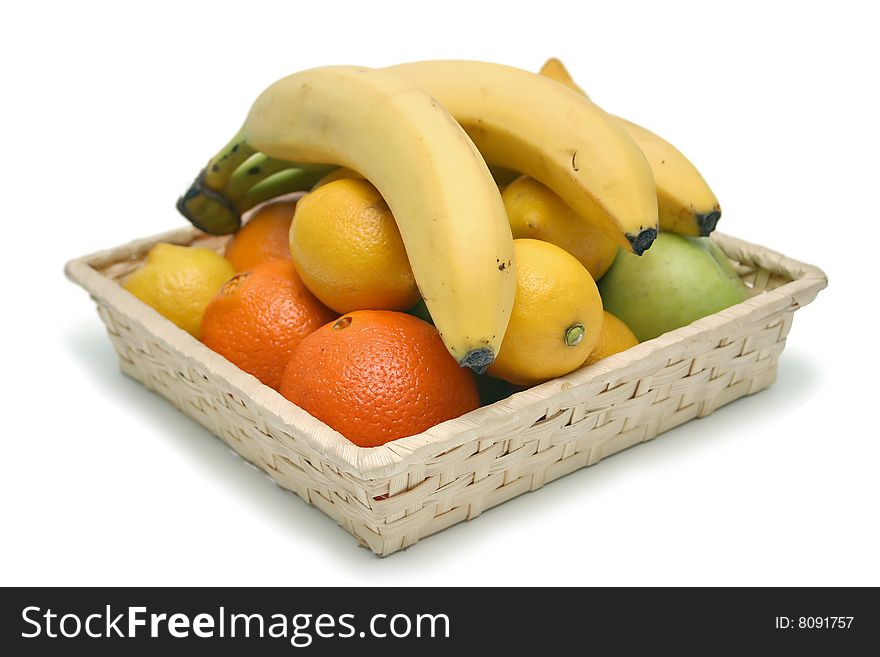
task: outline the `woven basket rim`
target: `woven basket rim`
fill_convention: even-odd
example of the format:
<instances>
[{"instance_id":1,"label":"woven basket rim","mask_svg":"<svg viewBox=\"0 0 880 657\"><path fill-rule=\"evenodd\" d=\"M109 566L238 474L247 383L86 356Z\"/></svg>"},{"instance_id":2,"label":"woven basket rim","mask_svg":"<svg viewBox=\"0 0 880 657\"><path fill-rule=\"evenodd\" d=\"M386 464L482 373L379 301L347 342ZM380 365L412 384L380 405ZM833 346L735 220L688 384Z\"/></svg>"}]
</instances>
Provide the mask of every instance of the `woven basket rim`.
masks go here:
<instances>
[{"instance_id":1,"label":"woven basket rim","mask_svg":"<svg viewBox=\"0 0 880 657\"><path fill-rule=\"evenodd\" d=\"M98 269L114 263L139 259L154 244L161 241L186 244L205 236L194 228L183 228L132 241L125 245L76 258L65 265L65 273L69 279L116 309L130 321L143 327L185 358L192 358L210 372L227 380L243 399L252 401L284 431L295 433L332 464L354 477L365 481L392 476L400 473L432 456L450 451L470 441L503 433L518 425L528 426L541 419L548 405L561 405L583 395L585 387L592 387L598 392L614 385L617 373L643 367L647 370L659 361L671 362L683 344L690 341L719 339L731 325L745 322L768 309L807 305L827 284L827 276L818 267L797 261L772 250L717 232L711 236L729 257L740 262L748 261L792 280L774 289L763 292L726 309L569 374L536 386L433 427L420 434L395 440L378 447L359 447L213 351L129 293Z\"/></svg>"}]
</instances>

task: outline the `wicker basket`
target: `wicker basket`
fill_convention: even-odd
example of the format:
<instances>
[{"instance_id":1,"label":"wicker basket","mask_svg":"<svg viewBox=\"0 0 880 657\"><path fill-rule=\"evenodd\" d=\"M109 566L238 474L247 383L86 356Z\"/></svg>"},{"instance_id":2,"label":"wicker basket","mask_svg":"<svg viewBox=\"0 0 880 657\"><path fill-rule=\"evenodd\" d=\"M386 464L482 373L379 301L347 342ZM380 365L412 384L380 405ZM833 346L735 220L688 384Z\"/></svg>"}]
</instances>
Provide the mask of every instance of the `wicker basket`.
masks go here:
<instances>
[{"instance_id":1,"label":"wicker basket","mask_svg":"<svg viewBox=\"0 0 880 657\"><path fill-rule=\"evenodd\" d=\"M795 310L812 301L828 281L821 270L737 239L719 234L713 235L752 290L751 299L577 371L436 426L423 433L373 448L360 448L224 359L123 290L117 283L140 265L148 249L160 240L221 250L226 238L207 236L193 229L181 229L74 260L66 265L66 275L91 293L118 354L122 371L161 395L226 442L244 458L260 467L277 483L315 505L378 555L389 555L460 521L472 519L487 509L636 444L772 384Z\"/></svg>"}]
</instances>

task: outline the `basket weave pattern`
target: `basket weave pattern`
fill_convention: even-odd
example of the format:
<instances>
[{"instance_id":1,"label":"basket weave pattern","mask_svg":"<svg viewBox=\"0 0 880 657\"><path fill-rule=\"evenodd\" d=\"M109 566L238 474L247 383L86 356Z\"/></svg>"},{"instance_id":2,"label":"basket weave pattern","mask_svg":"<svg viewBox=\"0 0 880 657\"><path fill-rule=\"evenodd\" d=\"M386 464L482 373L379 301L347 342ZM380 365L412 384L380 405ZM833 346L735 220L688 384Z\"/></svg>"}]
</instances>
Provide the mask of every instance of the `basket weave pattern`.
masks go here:
<instances>
[{"instance_id":1,"label":"basket weave pattern","mask_svg":"<svg viewBox=\"0 0 880 657\"><path fill-rule=\"evenodd\" d=\"M658 434L772 384L795 310L811 301L827 283L822 271L763 248L721 234L714 237L753 292L749 300L600 362L412 436L375 448L360 448L211 351L124 291L117 283L140 265L148 249L159 240L222 249L225 240L185 228L69 262L66 275L90 291L119 357L122 371L172 402L287 489L321 509L375 553L384 556L411 545L427 535L476 516L487 509L629 447L655 438Z\"/></svg>"}]
</instances>

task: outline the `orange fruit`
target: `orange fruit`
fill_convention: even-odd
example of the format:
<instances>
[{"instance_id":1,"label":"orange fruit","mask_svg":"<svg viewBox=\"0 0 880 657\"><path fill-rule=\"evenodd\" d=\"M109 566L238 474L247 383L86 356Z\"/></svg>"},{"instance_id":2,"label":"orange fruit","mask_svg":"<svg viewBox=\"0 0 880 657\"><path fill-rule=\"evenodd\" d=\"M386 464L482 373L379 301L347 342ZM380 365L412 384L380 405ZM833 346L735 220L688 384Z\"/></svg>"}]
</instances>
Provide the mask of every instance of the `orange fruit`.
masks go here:
<instances>
[{"instance_id":1,"label":"orange fruit","mask_svg":"<svg viewBox=\"0 0 880 657\"><path fill-rule=\"evenodd\" d=\"M584 365L588 365L637 345L639 341L625 323L607 311L603 311L604 319L597 343Z\"/></svg>"},{"instance_id":2,"label":"orange fruit","mask_svg":"<svg viewBox=\"0 0 880 657\"><path fill-rule=\"evenodd\" d=\"M289 234L296 204L296 201L281 201L266 205L256 211L250 219L227 243L224 255L232 264L236 271L248 270L260 263L273 258L290 259Z\"/></svg>"},{"instance_id":3,"label":"orange fruit","mask_svg":"<svg viewBox=\"0 0 880 657\"><path fill-rule=\"evenodd\" d=\"M365 179L342 178L322 185L299 200L290 234L290 252L298 272L307 286L323 303L341 314L362 309L406 310L419 301L419 293L399 230L391 211L376 188Z\"/></svg>"},{"instance_id":4,"label":"orange fruit","mask_svg":"<svg viewBox=\"0 0 880 657\"><path fill-rule=\"evenodd\" d=\"M294 349L305 336L337 316L334 312L322 305L308 290L297 275L292 262L276 259L264 262L245 272L238 273L230 279L208 305L202 318L201 336L203 343L272 388L278 389L286 365Z\"/></svg>"},{"instance_id":5,"label":"orange fruit","mask_svg":"<svg viewBox=\"0 0 880 657\"><path fill-rule=\"evenodd\" d=\"M290 360L281 383L281 394L358 445L364 447L381 445L391 440L419 433L440 422L457 417L478 407L480 402L473 372L459 366L447 350L435 328L422 320L401 312L365 310L352 312L320 328L301 341Z\"/></svg>"}]
</instances>

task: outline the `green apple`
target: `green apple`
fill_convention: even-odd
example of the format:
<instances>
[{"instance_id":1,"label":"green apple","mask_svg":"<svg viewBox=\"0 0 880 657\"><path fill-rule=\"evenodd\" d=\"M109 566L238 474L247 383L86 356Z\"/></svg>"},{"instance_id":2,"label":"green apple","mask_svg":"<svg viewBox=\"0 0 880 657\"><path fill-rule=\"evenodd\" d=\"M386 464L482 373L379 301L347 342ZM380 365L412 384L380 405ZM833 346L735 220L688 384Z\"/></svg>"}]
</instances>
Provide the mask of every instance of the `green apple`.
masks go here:
<instances>
[{"instance_id":1,"label":"green apple","mask_svg":"<svg viewBox=\"0 0 880 657\"><path fill-rule=\"evenodd\" d=\"M649 249L641 257L621 251L612 266L598 284L605 310L621 319L633 331L640 341L648 340L740 302L749 296L748 289L743 283L720 248L707 237L688 237L662 231Z\"/></svg>"}]
</instances>

